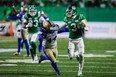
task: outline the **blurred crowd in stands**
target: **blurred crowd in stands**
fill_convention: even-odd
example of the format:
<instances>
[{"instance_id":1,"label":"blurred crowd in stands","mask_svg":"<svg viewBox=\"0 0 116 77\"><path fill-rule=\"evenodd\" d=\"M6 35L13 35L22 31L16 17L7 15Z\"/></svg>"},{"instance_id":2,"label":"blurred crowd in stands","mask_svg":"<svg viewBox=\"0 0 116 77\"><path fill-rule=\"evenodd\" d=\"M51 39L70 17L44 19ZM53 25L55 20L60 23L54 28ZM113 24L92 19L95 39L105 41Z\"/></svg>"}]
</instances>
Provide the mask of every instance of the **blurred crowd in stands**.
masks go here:
<instances>
[{"instance_id":1,"label":"blurred crowd in stands","mask_svg":"<svg viewBox=\"0 0 116 77\"><path fill-rule=\"evenodd\" d=\"M36 5L43 6L41 7L48 6L58 6L56 7L62 6L73 5L79 7L83 7L81 8L86 7L95 7L106 8L107 7L116 8L116 0L33 0ZM31 2L32 0L0 0L0 6L4 6L3 5L7 6L11 6L13 2L16 6L17 5L27 4Z\"/></svg>"}]
</instances>

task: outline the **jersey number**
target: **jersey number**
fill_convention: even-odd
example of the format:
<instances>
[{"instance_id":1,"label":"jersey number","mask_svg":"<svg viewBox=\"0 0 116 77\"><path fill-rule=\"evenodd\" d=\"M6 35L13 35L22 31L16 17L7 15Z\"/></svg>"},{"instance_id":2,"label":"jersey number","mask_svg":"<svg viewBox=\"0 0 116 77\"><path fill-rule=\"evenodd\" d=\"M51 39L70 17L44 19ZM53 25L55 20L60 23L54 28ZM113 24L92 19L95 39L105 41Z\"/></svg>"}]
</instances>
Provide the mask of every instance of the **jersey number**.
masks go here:
<instances>
[{"instance_id":1,"label":"jersey number","mask_svg":"<svg viewBox=\"0 0 116 77\"><path fill-rule=\"evenodd\" d=\"M77 27L75 23L72 23L71 26L72 31L77 31Z\"/></svg>"},{"instance_id":2,"label":"jersey number","mask_svg":"<svg viewBox=\"0 0 116 77\"><path fill-rule=\"evenodd\" d=\"M37 27L38 25L38 20L33 20L35 21L29 20L29 24L28 22L29 27Z\"/></svg>"},{"instance_id":3,"label":"jersey number","mask_svg":"<svg viewBox=\"0 0 116 77\"><path fill-rule=\"evenodd\" d=\"M52 43L50 42L55 41L57 36L53 37L55 38L50 38L46 41L49 41L49 43Z\"/></svg>"}]
</instances>

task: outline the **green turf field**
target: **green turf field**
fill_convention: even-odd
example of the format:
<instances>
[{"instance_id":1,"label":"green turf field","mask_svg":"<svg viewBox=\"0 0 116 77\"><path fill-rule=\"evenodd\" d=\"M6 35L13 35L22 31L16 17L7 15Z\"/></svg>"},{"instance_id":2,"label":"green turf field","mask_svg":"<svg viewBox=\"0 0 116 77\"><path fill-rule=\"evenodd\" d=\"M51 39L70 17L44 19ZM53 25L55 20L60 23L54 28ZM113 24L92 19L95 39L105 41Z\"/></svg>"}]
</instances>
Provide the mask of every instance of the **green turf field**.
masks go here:
<instances>
[{"instance_id":1,"label":"green turf field","mask_svg":"<svg viewBox=\"0 0 116 77\"><path fill-rule=\"evenodd\" d=\"M61 75L59 76L55 74L55 72L51 66L49 62L47 62L40 64L36 63L32 63L31 58L32 57L25 57L23 56L27 53L24 51L22 51L20 56L15 56L12 54L16 51L10 52L0 52L0 77L78 77L77 75L78 67L78 63L75 57L71 62L68 58L67 53L68 39L63 38L59 38L58 41L58 48L59 52L58 61L58 66L61 71ZM85 41L85 60L84 69L83 71L84 77L116 77L116 39L84 39ZM9 48L16 49L17 47L17 40L16 38L8 37L0 37L0 49L2 48L6 49Z\"/></svg>"}]
</instances>

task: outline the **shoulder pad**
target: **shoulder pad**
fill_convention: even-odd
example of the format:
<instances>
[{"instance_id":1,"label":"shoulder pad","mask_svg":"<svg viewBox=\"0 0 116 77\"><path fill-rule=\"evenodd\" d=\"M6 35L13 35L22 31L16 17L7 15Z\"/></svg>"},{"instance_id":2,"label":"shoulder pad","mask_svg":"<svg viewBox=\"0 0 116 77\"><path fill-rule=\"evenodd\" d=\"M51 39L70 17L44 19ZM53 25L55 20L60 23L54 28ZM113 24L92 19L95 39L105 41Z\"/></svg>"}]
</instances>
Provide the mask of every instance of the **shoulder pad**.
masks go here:
<instances>
[{"instance_id":1,"label":"shoulder pad","mask_svg":"<svg viewBox=\"0 0 116 77\"><path fill-rule=\"evenodd\" d=\"M83 20L85 18L81 13L79 16L79 19Z\"/></svg>"}]
</instances>

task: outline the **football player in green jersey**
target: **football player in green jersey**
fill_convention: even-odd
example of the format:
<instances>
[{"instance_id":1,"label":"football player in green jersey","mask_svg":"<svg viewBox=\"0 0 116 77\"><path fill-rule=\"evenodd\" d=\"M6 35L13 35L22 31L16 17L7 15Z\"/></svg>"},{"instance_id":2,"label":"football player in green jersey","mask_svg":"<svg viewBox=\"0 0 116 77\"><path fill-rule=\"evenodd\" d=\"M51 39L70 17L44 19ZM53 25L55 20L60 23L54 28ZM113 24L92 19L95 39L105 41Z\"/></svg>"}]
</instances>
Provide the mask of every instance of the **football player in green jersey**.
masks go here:
<instances>
[{"instance_id":1,"label":"football player in green jersey","mask_svg":"<svg viewBox=\"0 0 116 77\"><path fill-rule=\"evenodd\" d=\"M36 53L36 40L39 30L39 28L44 21L46 21L46 19L39 13L41 12L38 12L36 7L33 5L29 5L28 12L24 15L23 20L24 27L27 28L28 32L28 37L30 46L30 50L32 57L33 61L39 60L38 59Z\"/></svg>"},{"instance_id":2,"label":"football player in green jersey","mask_svg":"<svg viewBox=\"0 0 116 77\"><path fill-rule=\"evenodd\" d=\"M84 32L88 30L87 27L87 25L86 20L84 16L80 14L81 15L77 14L77 10L76 7L72 6L69 6L66 11L66 14L64 20L65 24L61 26L57 27L50 27L51 30L58 30L63 28L67 26L69 31L69 41L68 50L69 58L72 59L73 59L73 58L75 55L78 61L79 61L79 65L78 76L83 76L82 72L84 63L84 42L83 40Z\"/></svg>"}]
</instances>

